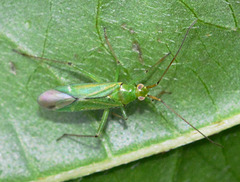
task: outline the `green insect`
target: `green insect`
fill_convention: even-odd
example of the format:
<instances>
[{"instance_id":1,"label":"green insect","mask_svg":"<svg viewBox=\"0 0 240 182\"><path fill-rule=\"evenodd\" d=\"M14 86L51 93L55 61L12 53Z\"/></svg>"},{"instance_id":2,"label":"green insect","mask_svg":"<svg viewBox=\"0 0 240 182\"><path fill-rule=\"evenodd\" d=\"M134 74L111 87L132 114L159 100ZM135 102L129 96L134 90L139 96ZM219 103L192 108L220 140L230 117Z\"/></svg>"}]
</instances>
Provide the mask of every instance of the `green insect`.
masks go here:
<instances>
[{"instance_id":1,"label":"green insect","mask_svg":"<svg viewBox=\"0 0 240 182\"><path fill-rule=\"evenodd\" d=\"M15 50L14 51L22 55L30 58L53 62L67 65L79 71L84 75L89 77L99 83L93 83L75 84L64 86L60 86L54 89L46 91L39 96L38 102L41 107L49 109L58 111L69 112L87 110L98 110L102 109L104 110L101 121L96 134L91 135L69 134L64 134L56 140L58 141L66 136L85 137L92 137L96 138L100 136L103 130L108 118L110 108L120 107L121 111L124 119L127 119L127 115L124 106L137 99L141 101L148 97L150 99L159 101L163 104L176 115L197 131L208 140L214 144L219 145L213 141L196 128L165 103L162 99L149 95L149 90L155 87L159 84L166 73L176 58L183 45L184 42L190 30L197 21L196 19L190 26L187 31L183 40L177 52L172 60L158 81L158 82L152 85L146 86L140 83L137 86L133 85L128 85L118 81L119 73L119 69L120 63L114 52L106 34L106 30L104 28L104 34L106 42L111 52L115 59L117 65L117 69L114 82L106 83L101 83L97 77L90 73L76 66L69 62L64 62L42 58L26 54L19 51ZM161 62L170 54L167 54L157 62L154 66L158 65Z\"/></svg>"}]
</instances>

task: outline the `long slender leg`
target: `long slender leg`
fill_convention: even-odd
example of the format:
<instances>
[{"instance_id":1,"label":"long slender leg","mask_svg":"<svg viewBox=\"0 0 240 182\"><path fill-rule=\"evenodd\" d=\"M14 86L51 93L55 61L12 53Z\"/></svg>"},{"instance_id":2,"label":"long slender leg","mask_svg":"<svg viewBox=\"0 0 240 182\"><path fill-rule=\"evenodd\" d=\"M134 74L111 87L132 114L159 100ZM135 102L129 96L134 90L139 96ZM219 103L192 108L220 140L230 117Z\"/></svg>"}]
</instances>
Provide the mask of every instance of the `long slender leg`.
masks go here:
<instances>
[{"instance_id":1,"label":"long slender leg","mask_svg":"<svg viewBox=\"0 0 240 182\"><path fill-rule=\"evenodd\" d=\"M128 119L128 117L125 110L123 106L121 106L120 109L121 109L122 115L125 121L126 120Z\"/></svg>"},{"instance_id":2,"label":"long slender leg","mask_svg":"<svg viewBox=\"0 0 240 182\"><path fill-rule=\"evenodd\" d=\"M116 74L115 75L115 80L113 81L118 82L120 69L120 62L117 57L114 51L113 50L113 49L108 39L106 31L106 28L104 28L104 36L107 44L111 52L111 53L115 59L117 66ZM124 107L120 107L122 114L124 119L127 120L127 118L128 118L125 110Z\"/></svg>"},{"instance_id":3,"label":"long slender leg","mask_svg":"<svg viewBox=\"0 0 240 182\"><path fill-rule=\"evenodd\" d=\"M93 81L100 82L104 82L95 75L77 66L70 62L64 61L53 60L51 59L39 57L27 54L15 49L13 49L13 51L23 56L35 59L35 60L39 60L47 62L51 63L49 62L51 62L64 65L68 66L82 73L84 76L89 78L93 80Z\"/></svg>"},{"instance_id":4,"label":"long slender leg","mask_svg":"<svg viewBox=\"0 0 240 182\"><path fill-rule=\"evenodd\" d=\"M124 117L114 112L111 112L112 115L122 119L124 119Z\"/></svg>"},{"instance_id":5,"label":"long slender leg","mask_svg":"<svg viewBox=\"0 0 240 182\"><path fill-rule=\"evenodd\" d=\"M114 51L113 50L113 49L108 39L106 31L106 28L104 28L104 36L107 44L109 48L112 55L115 59L117 67L115 75L115 80L113 81L118 82L119 75L120 69L120 62L117 57Z\"/></svg>"},{"instance_id":6,"label":"long slender leg","mask_svg":"<svg viewBox=\"0 0 240 182\"><path fill-rule=\"evenodd\" d=\"M97 135L96 133L95 137L99 137L101 134L107 122L108 117L109 113L109 109L105 109L102 116L101 122L97 131Z\"/></svg>"},{"instance_id":7,"label":"long slender leg","mask_svg":"<svg viewBox=\"0 0 240 182\"><path fill-rule=\"evenodd\" d=\"M171 92L165 91L164 90L160 92L156 95L156 97L160 97L165 94L171 94Z\"/></svg>"},{"instance_id":8,"label":"long slender leg","mask_svg":"<svg viewBox=\"0 0 240 182\"><path fill-rule=\"evenodd\" d=\"M160 101L165 107L171 111L177 116L181 119L191 127L197 131L199 133L210 142L220 147L224 147L222 145L217 143L212 140L207 136L204 134L190 123L180 115L172 108L168 105L161 99L154 96L148 95L148 97L154 100Z\"/></svg>"},{"instance_id":9,"label":"long slender leg","mask_svg":"<svg viewBox=\"0 0 240 182\"><path fill-rule=\"evenodd\" d=\"M154 70L155 73L155 68L157 68L159 64L163 62L168 55L170 55L170 53L169 53L164 56L159 60L152 66L150 66L152 67L144 72L148 73L150 71Z\"/></svg>"},{"instance_id":10,"label":"long slender leg","mask_svg":"<svg viewBox=\"0 0 240 182\"><path fill-rule=\"evenodd\" d=\"M125 107L120 107L122 114L122 116L116 113L112 112L112 116L113 115L124 120L127 120L128 118L128 117L124 108Z\"/></svg>"},{"instance_id":11,"label":"long slender leg","mask_svg":"<svg viewBox=\"0 0 240 182\"><path fill-rule=\"evenodd\" d=\"M170 53L169 53L164 56L159 60L152 66L148 70L144 70L146 71L144 72L148 74L145 76L146 77L137 83L144 83L151 78L156 71L157 71L158 65L164 61L166 57L170 55Z\"/></svg>"},{"instance_id":12,"label":"long slender leg","mask_svg":"<svg viewBox=\"0 0 240 182\"><path fill-rule=\"evenodd\" d=\"M168 67L167 67L162 75L158 81L158 82L152 85L147 86L147 88L151 88L156 87L160 83L162 79L165 75L171 66L172 64L175 60L181 49L183 45L190 30L197 21L196 19L190 26L187 30L187 32L186 32L181 44L177 52L170 63L169 63Z\"/></svg>"},{"instance_id":13,"label":"long slender leg","mask_svg":"<svg viewBox=\"0 0 240 182\"><path fill-rule=\"evenodd\" d=\"M95 135L88 135L72 134L64 134L56 140L58 141L65 137L69 136L80 137L87 137L98 138L101 134L104 128L108 118L109 113L109 109L105 109L102 116L100 124L97 131Z\"/></svg>"},{"instance_id":14,"label":"long slender leg","mask_svg":"<svg viewBox=\"0 0 240 182\"><path fill-rule=\"evenodd\" d=\"M122 114L122 116L113 112L112 111L112 115L113 115L124 120L127 120L128 118L128 117L125 110L123 106L121 107L120 107Z\"/></svg>"}]
</instances>

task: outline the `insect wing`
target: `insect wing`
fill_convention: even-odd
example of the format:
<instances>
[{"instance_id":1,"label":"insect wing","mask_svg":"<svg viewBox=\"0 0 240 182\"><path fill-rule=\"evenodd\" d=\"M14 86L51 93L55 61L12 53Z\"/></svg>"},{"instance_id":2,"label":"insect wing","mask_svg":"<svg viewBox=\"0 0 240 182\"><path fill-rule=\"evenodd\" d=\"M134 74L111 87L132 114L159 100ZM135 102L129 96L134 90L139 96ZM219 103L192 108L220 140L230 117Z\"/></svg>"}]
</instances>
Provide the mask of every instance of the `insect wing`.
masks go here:
<instances>
[{"instance_id":1,"label":"insect wing","mask_svg":"<svg viewBox=\"0 0 240 182\"><path fill-rule=\"evenodd\" d=\"M53 89L51 90L49 90L41 94L38 99L38 102L40 106L51 110L57 110L71 104L72 103L76 100L75 98L69 95Z\"/></svg>"},{"instance_id":2,"label":"insect wing","mask_svg":"<svg viewBox=\"0 0 240 182\"><path fill-rule=\"evenodd\" d=\"M60 111L67 112L71 112L85 110L94 110L110 108L117 107L123 105L119 102L117 102L108 97L106 97L110 95L119 88L120 88L121 82L114 82L112 83L95 83L75 84L66 86L62 86L55 88L56 93L57 92L62 93L62 97L61 99L57 99L55 110ZM54 105L54 100L51 104L53 103Z\"/></svg>"},{"instance_id":3,"label":"insect wing","mask_svg":"<svg viewBox=\"0 0 240 182\"><path fill-rule=\"evenodd\" d=\"M113 82L111 83L91 83L79 84L75 84L67 86L60 86L55 89L56 90L63 93L67 94L81 100L82 99L86 99L101 98L109 96L114 90L119 88L121 84L121 82Z\"/></svg>"}]
</instances>

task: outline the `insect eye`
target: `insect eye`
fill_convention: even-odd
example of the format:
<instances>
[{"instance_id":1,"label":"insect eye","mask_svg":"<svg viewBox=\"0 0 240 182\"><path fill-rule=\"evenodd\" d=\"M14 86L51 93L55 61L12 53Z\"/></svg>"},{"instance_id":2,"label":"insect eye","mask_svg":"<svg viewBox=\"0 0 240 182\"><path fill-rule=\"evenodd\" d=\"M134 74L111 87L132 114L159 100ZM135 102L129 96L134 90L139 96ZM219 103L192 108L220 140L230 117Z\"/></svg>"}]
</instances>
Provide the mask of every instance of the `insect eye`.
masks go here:
<instances>
[{"instance_id":1,"label":"insect eye","mask_svg":"<svg viewBox=\"0 0 240 182\"><path fill-rule=\"evenodd\" d=\"M144 86L143 84L138 84L137 87L140 91Z\"/></svg>"},{"instance_id":2,"label":"insect eye","mask_svg":"<svg viewBox=\"0 0 240 182\"><path fill-rule=\"evenodd\" d=\"M140 96L137 98L141 101L143 101L145 98L146 97Z\"/></svg>"}]
</instances>

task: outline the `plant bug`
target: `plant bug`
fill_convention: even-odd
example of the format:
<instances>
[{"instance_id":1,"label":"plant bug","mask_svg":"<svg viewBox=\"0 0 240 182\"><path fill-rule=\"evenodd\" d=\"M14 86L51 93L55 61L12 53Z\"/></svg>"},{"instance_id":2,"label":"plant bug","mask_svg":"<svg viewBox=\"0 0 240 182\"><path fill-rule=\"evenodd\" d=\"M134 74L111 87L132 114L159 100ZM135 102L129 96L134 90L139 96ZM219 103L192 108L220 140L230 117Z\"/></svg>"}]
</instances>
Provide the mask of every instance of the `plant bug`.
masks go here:
<instances>
[{"instance_id":1,"label":"plant bug","mask_svg":"<svg viewBox=\"0 0 240 182\"><path fill-rule=\"evenodd\" d=\"M84 75L96 81L98 83L93 83L75 84L64 86L60 86L54 89L49 90L41 94L38 99L38 102L41 107L46 108L50 110L54 110L58 111L69 112L87 110L98 110L102 109L104 110L101 121L96 134L92 135L70 134L64 134L56 140L58 141L66 136L83 137L89 137L98 138L101 134L107 121L108 116L110 108L119 107L121 110L124 119L127 119L127 115L124 106L137 99L141 101L148 97L153 100L160 101L168 109L194 129L198 132L209 141L214 144L221 146L221 145L213 141L190 123L169 106L161 99L151 95L149 95L149 90L159 85L162 79L165 75L175 60L181 49L190 30L194 25L197 21L196 19L189 27L186 32L181 44L177 52L160 78L155 84L146 86L140 83L137 86L133 85L129 85L118 81L119 75L120 66L120 62L115 54L109 41L106 33L106 29L104 27L104 34L105 40L112 55L115 59L117 67L115 78L114 82L106 83L101 83L97 77L90 73L78 67L70 62L65 62L38 57L26 54L19 51L15 50L14 51L24 56L35 59L45 61L58 63L67 65L79 71ZM155 65L151 67L155 67L165 59L170 53L161 58ZM149 70L145 71L148 72Z\"/></svg>"}]
</instances>

